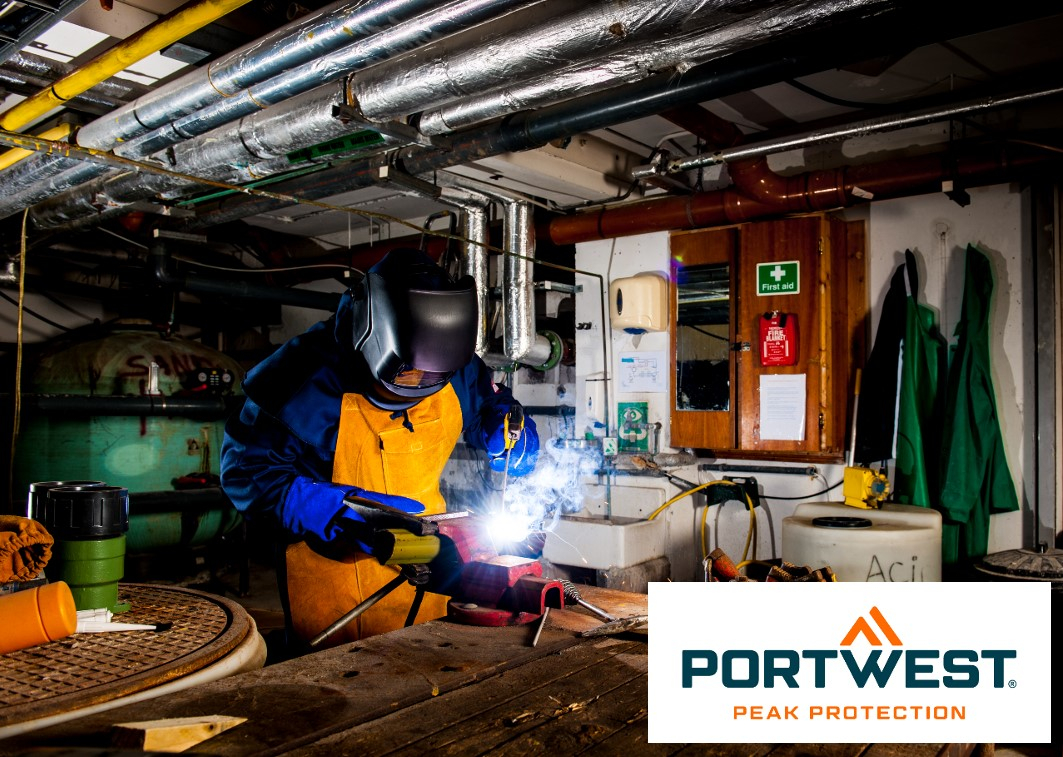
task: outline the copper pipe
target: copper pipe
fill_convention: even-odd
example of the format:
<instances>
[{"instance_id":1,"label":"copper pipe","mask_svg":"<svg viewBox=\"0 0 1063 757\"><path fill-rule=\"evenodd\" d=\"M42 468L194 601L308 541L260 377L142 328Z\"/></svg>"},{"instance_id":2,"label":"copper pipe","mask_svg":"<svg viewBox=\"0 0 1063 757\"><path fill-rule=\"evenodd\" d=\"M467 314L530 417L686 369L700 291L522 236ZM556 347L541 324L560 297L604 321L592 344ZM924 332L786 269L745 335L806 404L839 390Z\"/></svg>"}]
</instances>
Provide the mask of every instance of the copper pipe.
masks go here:
<instances>
[{"instance_id":1,"label":"copper pipe","mask_svg":"<svg viewBox=\"0 0 1063 757\"><path fill-rule=\"evenodd\" d=\"M701 228L743 222L776 215L846 207L870 200L914 195L940 191L942 180L953 179L969 184L982 185L1008 180L1016 170L1034 167L1059 158L1048 153L1003 146L976 154L958 155L943 153L848 167L815 171L789 177L780 177L765 166L740 169L736 186L717 191L657 199L556 218L549 223L548 234L554 244L567 244L661 231ZM744 190L760 197L751 197L739 190L738 181Z\"/></svg>"}]
</instances>

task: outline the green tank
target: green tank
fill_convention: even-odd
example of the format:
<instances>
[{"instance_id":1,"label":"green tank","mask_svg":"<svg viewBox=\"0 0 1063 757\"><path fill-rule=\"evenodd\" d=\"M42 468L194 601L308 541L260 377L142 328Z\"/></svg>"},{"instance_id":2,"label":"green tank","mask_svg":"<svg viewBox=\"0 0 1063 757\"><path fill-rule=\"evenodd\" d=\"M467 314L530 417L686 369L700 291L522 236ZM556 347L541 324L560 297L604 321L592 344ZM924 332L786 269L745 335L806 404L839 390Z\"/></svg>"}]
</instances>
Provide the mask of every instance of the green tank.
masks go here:
<instances>
[{"instance_id":1,"label":"green tank","mask_svg":"<svg viewBox=\"0 0 1063 757\"><path fill-rule=\"evenodd\" d=\"M163 333L146 321L119 319L81 338L59 337L28 360L23 375L23 416L15 454L14 493L27 493L31 482L80 479L96 480L127 488L130 494L128 553L151 552L163 547L202 545L236 528L242 518L217 488L225 408L240 390L244 372L239 363L220 352L195 341ZM144 405L164 406L168 409L143 412Z\"/></svg>"}]
</instances>

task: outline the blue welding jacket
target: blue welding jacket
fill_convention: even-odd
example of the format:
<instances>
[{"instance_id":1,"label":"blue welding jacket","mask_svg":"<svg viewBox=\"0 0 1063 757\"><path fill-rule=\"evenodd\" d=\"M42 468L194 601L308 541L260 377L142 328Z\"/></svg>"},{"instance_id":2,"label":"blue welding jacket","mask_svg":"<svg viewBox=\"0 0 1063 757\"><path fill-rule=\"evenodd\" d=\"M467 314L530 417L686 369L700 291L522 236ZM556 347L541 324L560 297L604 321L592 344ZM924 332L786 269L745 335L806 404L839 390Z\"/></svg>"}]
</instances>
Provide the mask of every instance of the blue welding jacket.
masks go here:
<instances>
[{"instance_id":1,"label":"blue welding jacket","mask_svg":"<svg viewBox=\"0 0 1063 757\"><path fill-rule=\"evenodd\" d=\"M227 422L221 457L222 486L236 507L251 517L267 514L285 531L298 538L311 535L328 542L337 536L337 516L348 509L341 503L344 493L352 487L331 485L343 394L360 393L351 338L351 292L346 292L335 314L284 344L249 372L243 385L246 398L242 409ZM448 381L460 404L463 437L469 446L486 451L485 440L514 399L508 388L493 383L490 370L476 355Z\"/></svg>"}]
</instances>

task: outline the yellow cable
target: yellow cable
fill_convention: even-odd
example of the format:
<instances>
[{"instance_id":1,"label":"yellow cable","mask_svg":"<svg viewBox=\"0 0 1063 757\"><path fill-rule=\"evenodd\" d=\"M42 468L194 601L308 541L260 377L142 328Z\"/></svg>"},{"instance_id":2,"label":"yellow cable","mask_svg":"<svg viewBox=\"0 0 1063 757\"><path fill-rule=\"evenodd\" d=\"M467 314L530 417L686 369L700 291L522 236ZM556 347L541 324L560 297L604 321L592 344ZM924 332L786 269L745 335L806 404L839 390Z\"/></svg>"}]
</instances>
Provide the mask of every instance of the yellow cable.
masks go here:
<instances>
[{"instance_id":1,"label":"yellow cable","mask_svg":"<svg viewBox=\"0 0 1063 757\"><path fill-rule=\"evenodd\" d=\"M153 53L180 40L192 32L204 27L233 10L249 2L249 0L200 0L167 17L163 18L112 47L81 67L54 82L51 86L32 95L0 115L0 127L9 130L19 130L37 118Z\"/></svg>"},{"instance_id":2,"label":"yellow cable","mask_svg":"<svg viewBox=\"0 0 1063 757\"><path fill-rule=\"evenodd\" d=\"M687 490L666 501L648 516L646 520L653 520L671 505L688 496L714 485L725 485L734 487L739 485L729 481L710 481ZM750 516L750 525L742 556L743 561L747 559L756 529L756 520L755 509L748 493L744 494ZM708 506L703 507L700 533L703 558L708 556L708 546L706 533ZM755 543L752 550L755 556Z\"/></svg>"}]
</instances>

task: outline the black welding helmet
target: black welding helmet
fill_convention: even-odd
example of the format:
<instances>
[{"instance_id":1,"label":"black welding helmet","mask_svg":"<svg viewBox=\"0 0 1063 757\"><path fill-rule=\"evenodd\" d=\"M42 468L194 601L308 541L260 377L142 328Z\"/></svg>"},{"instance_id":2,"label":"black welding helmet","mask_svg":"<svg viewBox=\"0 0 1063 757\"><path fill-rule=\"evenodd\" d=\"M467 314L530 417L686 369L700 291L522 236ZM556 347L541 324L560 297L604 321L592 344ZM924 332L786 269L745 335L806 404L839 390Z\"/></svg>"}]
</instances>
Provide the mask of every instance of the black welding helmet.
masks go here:
<instances>
[{"instance_id":1,"label":"black welding helmet","mask_svg":"<svg viewBox=\"0 0 1063 757\"><path fill-rule=\"evenodd\" d=\"M454 281L422 251L400 248L391 251L368 271L362 282L353 289L353 346L363 375L365 396L375 405L385 410L398 411L407 409L442 389L454 373L466 365L472 357L476 343L478 308L474 282L469 275Z\"/></svg>"}]
</instances>

